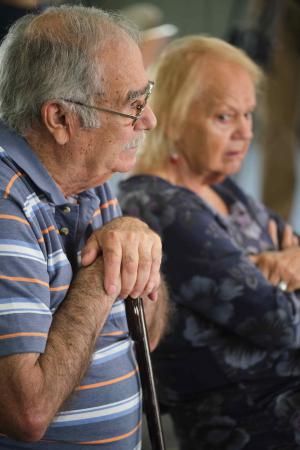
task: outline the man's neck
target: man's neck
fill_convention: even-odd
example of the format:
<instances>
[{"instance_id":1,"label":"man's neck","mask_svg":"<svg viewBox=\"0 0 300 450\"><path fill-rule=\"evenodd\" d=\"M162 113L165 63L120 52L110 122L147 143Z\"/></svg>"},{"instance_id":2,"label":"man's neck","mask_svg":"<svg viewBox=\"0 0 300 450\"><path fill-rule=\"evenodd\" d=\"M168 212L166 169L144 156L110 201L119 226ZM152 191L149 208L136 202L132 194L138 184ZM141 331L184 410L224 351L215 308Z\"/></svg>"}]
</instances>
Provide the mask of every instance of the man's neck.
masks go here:
<instances>
[{"instance_id":1,"label":"man's neck","mask_svg":"<svg viewBox=\"0 0 300 450\"><path fill-rule=\"evenodd\" d=\"M67 173L65 165L63 163L63 152L62 146L59 146L48 132L38 129L33 129L25 134L25 138L32 150L37 156L60 189L66 197L73 194L75 192L67 192L64 188L64 184L69 185Z\"/></svg>"}]
</instances>

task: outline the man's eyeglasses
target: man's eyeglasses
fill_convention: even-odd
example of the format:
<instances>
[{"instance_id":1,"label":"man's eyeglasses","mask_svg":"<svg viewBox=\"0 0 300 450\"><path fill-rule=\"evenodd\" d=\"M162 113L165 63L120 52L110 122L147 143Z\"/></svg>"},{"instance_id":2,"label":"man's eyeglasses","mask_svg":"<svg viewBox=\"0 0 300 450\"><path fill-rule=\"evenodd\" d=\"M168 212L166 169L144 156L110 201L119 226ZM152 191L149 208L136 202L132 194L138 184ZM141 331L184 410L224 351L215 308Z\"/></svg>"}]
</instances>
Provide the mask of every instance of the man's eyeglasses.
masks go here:
<instances>
[{"instance_id":1,"label":"man's eyeglasses","mask_svg":"<svg viewBox=\"0 0 300 450\"><path fill-rule=\"evenodd\" d=\"M137 114L135 115L128 114L116 111L106 108L90 105L88 105L82 102L73 100L72 99L60 98L60 100L78 105L87 108L94 109L99 111L106 112L124 117L132 119L132 125L133 127L136 123L138 119L140 119L147 104L148 99L153 89L154 83L153 81L149 81L147 87L145 91L145 98L143 104L137 105Z\"/></svg>"}]
</instances>

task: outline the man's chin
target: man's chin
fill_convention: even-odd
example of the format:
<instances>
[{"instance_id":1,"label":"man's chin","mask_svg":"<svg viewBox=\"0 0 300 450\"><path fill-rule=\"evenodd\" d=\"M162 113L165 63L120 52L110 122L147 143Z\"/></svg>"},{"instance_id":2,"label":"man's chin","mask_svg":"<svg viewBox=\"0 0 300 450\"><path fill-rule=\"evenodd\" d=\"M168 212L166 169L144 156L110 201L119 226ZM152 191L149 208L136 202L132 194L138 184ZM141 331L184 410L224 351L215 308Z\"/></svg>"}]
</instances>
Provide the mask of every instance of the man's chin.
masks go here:
<instances>
[{"instance_id":1,"label":"man's chin","mask_svg":"<svg viewBox=\"0 0 300 450\"><path fill-rule=\"evenodd\" d=\"M117 171L121 173L123 173L130 172L134 167L136 163L137 157L136 159L136 154L131 157L131 158L126 161L122 161L122 165L121 163L120 166Z\"/></svg>"}]
</instances>

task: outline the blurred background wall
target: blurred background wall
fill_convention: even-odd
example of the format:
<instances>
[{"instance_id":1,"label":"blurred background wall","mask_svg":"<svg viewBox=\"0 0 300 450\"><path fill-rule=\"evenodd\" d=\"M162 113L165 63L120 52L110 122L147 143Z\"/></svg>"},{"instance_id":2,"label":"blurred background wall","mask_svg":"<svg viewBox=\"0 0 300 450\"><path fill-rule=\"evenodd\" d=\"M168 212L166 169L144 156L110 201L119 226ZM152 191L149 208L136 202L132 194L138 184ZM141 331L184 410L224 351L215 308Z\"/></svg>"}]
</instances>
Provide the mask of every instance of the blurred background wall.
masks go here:
<instances>
[{"instance_id":1,"label":"blurred background wall","mask_svg":"<svg viewBox=\"0 0 300 450\"><path fill-rule=\"evenodd\" d=\"M174 24L178 27L180 35L195 33L208 33L219 37L224 36L228 29L235 20L242 16L249 0L158 0L152 0L150 3L158 6L163 12L165 22ZM133 4L142 3L131 0L86 0L84 4L96 4L106 9L121 9Z\"/></svg>"}]
</instances>

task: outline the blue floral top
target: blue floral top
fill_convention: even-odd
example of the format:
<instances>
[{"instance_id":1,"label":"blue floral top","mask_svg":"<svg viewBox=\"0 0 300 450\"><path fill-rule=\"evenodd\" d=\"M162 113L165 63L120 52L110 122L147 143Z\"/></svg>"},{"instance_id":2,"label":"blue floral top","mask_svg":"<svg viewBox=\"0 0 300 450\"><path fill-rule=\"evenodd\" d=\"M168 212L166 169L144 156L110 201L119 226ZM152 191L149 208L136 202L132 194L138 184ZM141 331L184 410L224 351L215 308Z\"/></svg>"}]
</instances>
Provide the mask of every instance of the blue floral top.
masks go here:
<instances>
[{"instance_id":1,"label":"blue floral top","mask_svg":"<svg viewBox=\"0 0 300 450\"><path fill-rule=\"evenodd\" d=\"M279 230L283 229L284 223L263 206L243 193L231 179L213 187L229 207L230 214L226 217L220 215L195 193L185 188L173 185L158 177L140 175L131 177L120 184L120 199L124 213L142 218L162 237L164 258L162 267L170 290L170 297L175 307L170 331L153 355L160 399L165 404L170 406L197 399L204 401L212 394L218 394L226 406L224 414L237 420L244 420L248 416L255 420L257 426L288 430L294 441L300 445L300 298L297 293L288 294L271 285L249 259L247 255L275 249L266 228L271 217L277 221ZM294 449L300 446L272 447L266 442L262 448ZM215 406L212 401L205 414L216 414Z\"/></svg>"}]
</instances>

